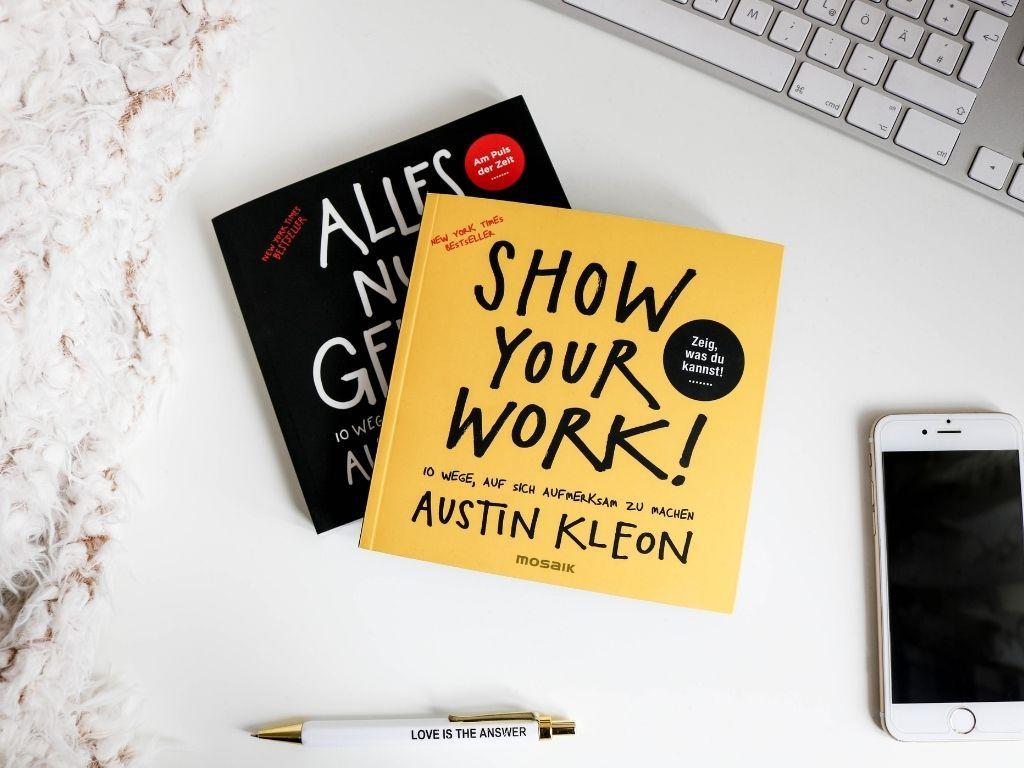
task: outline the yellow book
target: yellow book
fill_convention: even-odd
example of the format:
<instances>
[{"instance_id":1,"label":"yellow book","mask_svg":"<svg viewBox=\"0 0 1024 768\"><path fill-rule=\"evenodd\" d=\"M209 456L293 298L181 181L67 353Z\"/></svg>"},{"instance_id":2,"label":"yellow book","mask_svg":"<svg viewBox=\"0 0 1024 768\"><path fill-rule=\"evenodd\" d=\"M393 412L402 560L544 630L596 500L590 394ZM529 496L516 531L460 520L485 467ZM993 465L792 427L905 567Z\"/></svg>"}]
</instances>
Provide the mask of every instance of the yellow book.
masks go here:
<instances>
[{"instance_id":1,"label":"yellow book","mask_svg":"<svg viewBox=\"0 0 1024 768\"><path fill-rule=\"evenodd\" d=\"M660 602L730 612L734 604L768 367L782 252L780 245L688 228L609 215L447 195L430 195L424 213L360 541L368 549L493 573Z\"/></svg>"}]
</instances>

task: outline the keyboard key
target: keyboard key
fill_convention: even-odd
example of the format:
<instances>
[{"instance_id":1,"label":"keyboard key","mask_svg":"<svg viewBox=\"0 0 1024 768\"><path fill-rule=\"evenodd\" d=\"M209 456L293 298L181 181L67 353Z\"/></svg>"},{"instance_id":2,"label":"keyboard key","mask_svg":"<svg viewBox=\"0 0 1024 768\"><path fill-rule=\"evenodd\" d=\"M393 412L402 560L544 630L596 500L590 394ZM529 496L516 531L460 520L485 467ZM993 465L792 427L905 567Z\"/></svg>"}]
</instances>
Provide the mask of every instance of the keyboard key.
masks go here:
<instances>
[{"instance_id":1,"label":"keyboard key","mask_svg":"<svg viewBox=\"0 0 1024 768\"><path fill-rule=\"evenodd\" d=\"M804 9L805 14L819 20L832 25L836 24L845 5L845 0L807 0Z\"/></svg>"},{"instance_id":2,"label":"keyboard key","mask_svg":"<svg viewBox=\"0 0 1024 768\"><path fill-rule=\"evenodd\" d=\"M896 144L941 165L946 165L960 133L958 129L942 122L914 109L909 109L894 140Z\"/></svg>"},{"instance_id":3,"label":"keyboard key","mask_svg":"<svg viewBox=\"0 0 1024 768\"><path fill-rule=\"evenodd\" d=\"M730 22L736 26L758 35L763 35L769 21L773 10L770 4L761 0L740 0Z\"/></svg>"},{"instance_id":4,"label":"keyboard key","mask_svg":"<svg viewBox=\"0 0 1024 768\"><path fill-rule=\"evenodd\" d=\"M846 118L849 123L884 139L888 138L901 110L900 103L866 88L860 88Z\"/></svg>"},{"instance_id":5,"label":"keyboard key","mask_svg":"<svg viewBox=\"0 0 1024 768\"><path fill-rule=\"evenodd\" d=\"M811 25L806 19L787 12L783 10L778 16L769 37L771 41L794 51L800 51L809 33Z\"/></svg>"},{"instance_id":6,"label":"keyboard key","mask_svg":"<svg viewBox=\"0 0 1024 768\"><path fill-rule=\"evenodd\" d=\"M692 7L696 10L719 19L725 19L731 4L731 0L693 0Z\"/></svg>"},{"instance_id":7,"label":"keyboard key","mask_svg":"<svg viewBox=\"0 0 1024 768\"><path fill-rule=\"evenodd\" d=\"M851 82L809 63L803 62L789 91L789 96L796 100L832 116L839 117L853 88Z\"/></svg>"},{"instance_id":8,"label":"keyboard key","mask_svg":"<svg viewBox=\"0 0 1024 768\"><path fill-rule=\"evenodd\" d=\"M883 47L909 58L914 56L924 31L922 27L911 23L899 17L893 16L881 41Z\"/></svg>"},{"instance_id":9,"label":"keyboard key","mask_svg":"<svg viewBox=\"0 0 1024 768\"><path fill-rule=\"evenodd\" d=\"M959 74L959 80L975 87L980 87L983 83L1007 28L1007 22L979 10L974 15L965 34L965 40L972 44ZM1022 54L1022 63L1024 63L1024 54Z\"/></svg>"},{"instance_id":10,"label":"keyboard key","mask_svg":"<svg viewBox=\"0 0 1024 768\"><path fill-rule=\"evenodd\" d=\"M968 174L970 178L997 190L1002 189L1013 163L1011 159L984 146L979 149Z\"/></svg>"},{"instance_id":11,"label":"keyboard key","mask_svg":"<svg viewBox=\"0 0 1024 768\"><path fill-rule=\"evenodd\" d=\"M1018 0L975 0L978 4L1002 14L1006 16L1012 16L1015 11L1018 4Z\"/></svg>"},{"instance_id":12,"label":"keyboard key","mask_svg":"<svg viewBox=\"0 0 1024 768\"><path fill-rule=\"evenodd\" d=\"M880 8L869 5L861 0L855 0L850 9L843 24L843 30L869 41L874 41L885 18L885 13Z\"/></svg>"},{"instance_id":13,"label":"keyboard key","mask_svg":"<svg viewBox=\"0 0 1024 768\"><path fill-rule=\"evenodd\" d=\"M931 33L920 56L920 62L926 66L947 75L951 74L963 49L963 45L935 33Z\"/></svg>"},{"instance_id":14,"label":"keyboard key","mask_svg":"<svg viewBox=\"0 0 1024 768\"><path fill-rule=\"evenodd\" d=\"M926 18L927 23L950 34L955 35L959 33L968 11L968 6L959 0L935 0Z\"/></svg>"},{"instance_id":15,"label":"keyboard key","mask_svg":"<svg viewBox=\"0 0 1024 768\"><path fill-rule=\"evenodd\" d=\"M866 45L858 43L855 48L846 67L845 72L873 85L877 84L888 61L888 57Z\"/></svg>"},{"instance_id":16,"label":"keyboard key","mask_svg":"<svg viewBox=\"0 0 1024 768\"><path fill-rule=\"evenodd\" d=\"M960 86L901 61L895 61L885 82L885 90L933 111L958 123L965 123L976 98L976 94Z\"/></svg>"},{"instance_id":17,"label":"keyboard key","mask_svg":"<svg viewBox=\"0 0 1024 768\"><path fill-rule=\"evenodd\" d=\"M569 4L670 46L777 92L782 92L793 66L795 58L776 47L719 24L699 14L686 12L657 0L631 0L627 4L610 0L565 0Z\"/></svg>"},{"instance_id":18,"label":"keyboard key","mask_svg":"<svg viewBox=\"0 0 1024 768\"><path fill-rule=\"evenodd\" d=\"M888 0L887 7L891 9L916 19L920 17L924 7L926 0Z\"/></svg>"},{"instance_id":19,"label":"keyboard key","mask_svg":"<svg viewBox=\"0 0 1024 768\"><path fill-rule=\"evenodd\" d=\"M776 2L789 8L794 9L798 8L801 0L775 0Z\"/></svg>"},{"instance_id":20,"label":"keyboard key","mask_svg":"<svg viewBox=\"0 0 1024 768\"><path fill-rule=\"evenodd\" d=\"M1024 201L1024 166L1019 166L1008 189L1008 194L1018 200Z\"/></svg>"},{"instance_id":21,"label":"keyboard key","mask_svg":"<svg viewBox=\"0 0 1024 768\"><path fill-rule=\"evenodd\" d=\"M825 28L818 28L808 50L808 57L815 60L826 64L834 68L839 68L851 40L845 37Z\"/></svg>"}]
</instances>

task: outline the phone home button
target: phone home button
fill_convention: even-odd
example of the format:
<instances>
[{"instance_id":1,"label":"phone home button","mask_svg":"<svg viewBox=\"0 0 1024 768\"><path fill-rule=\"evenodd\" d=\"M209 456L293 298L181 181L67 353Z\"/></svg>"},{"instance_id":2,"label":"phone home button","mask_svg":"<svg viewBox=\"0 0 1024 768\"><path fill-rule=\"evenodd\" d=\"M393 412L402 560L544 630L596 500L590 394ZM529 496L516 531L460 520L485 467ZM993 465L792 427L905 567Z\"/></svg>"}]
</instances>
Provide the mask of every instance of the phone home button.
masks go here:
<instances>
[{"instance_id":1,"label":"phone home button","mask_svg":"<svg viewBox=\"0 0 1024 768\"><path fill-rule=\"evenodd\" d=\"M972 711L966 708L961 707L952 711L949 717L949 723L952 730L956 733L961 735L965 735L973 731L976 725L976 718Z\"/></svg>"}]
</instances>

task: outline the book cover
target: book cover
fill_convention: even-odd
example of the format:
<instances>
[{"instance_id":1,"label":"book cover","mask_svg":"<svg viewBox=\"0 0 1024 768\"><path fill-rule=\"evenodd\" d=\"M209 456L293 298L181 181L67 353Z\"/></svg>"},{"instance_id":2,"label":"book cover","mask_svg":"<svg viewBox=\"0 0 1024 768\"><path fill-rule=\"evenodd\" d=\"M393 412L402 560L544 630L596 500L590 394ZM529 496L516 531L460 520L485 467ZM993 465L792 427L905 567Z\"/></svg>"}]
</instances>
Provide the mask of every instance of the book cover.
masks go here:
<instances>
[{"instance_id":1,"label":"book cover","mask_svg":"<svg viewBox=\"0 0 1024 768\"><path fill-rule=\"evenodd\" d=\"M523 98L515 97L395 145L285 187L216 217L212 223L312 521L318 533L359 518L364 510L424 200L431 191L567 207L567 200ZM481 235L473 226L450 236L468 245Z\"/></svg>"},{"instance_id":2,"label":"book cover","mask_svg":"<svg viewBox=\"0 0 1024 768\"><path fill-rule=\"evenodd\" d=\"M678 605L731 612L736 591L769 358L782 256L781 245L631 218L434 194L427 201L360 544L368 549L493 573ZM481 233L476 241L464 244L456 234L471 225Z\"/></svg>"}]
</instances>

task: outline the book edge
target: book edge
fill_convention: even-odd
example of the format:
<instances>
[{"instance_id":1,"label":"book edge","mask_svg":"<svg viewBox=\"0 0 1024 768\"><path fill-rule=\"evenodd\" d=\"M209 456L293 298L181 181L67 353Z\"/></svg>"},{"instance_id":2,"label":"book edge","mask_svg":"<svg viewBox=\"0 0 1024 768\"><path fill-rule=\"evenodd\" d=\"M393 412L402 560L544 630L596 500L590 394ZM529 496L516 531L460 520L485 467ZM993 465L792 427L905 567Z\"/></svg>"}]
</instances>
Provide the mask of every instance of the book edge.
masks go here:
<instances>
[{"instance_id":1,"label":"book edge","mask_svg":"<svg viewBox=\"0 0 1024 768\"><path fill-rule=\"evenodd\" d=\"M742 535L740 543L740 555L728 608L722 612L730 615L734 613L739 593L750 522L750 516L763 429L765 404L771 371L772 353L775 343L779 301L785 252L785 246L767 241L756 241L773 247L776 254L775 285L771 307L770 330L767 345L766 364L761 384L761 396L757 416L755 420L755 431L757 438L754 445L754 452L751 464L751 475L750 488L747 496Z\"/></svg>"},{"instance_id":2,"label":"book edge","mask_svg":"<svg viewBox=\"0 0 1024 768\"><path fill-rule=\"evenodd\" d=\"M413 335L416 330L416 320L419 310L426 266L439 198L438 194L428 194L413 261L413 272L410 278L410 289L406 297L398 348L390 377L388 394L385 405L384 422L374 464L370 489L360 534L359 547L375 551L375 541L379 519L379 511L390 462L394 434L399 416Z\"/></svg>"}]
</instances>

